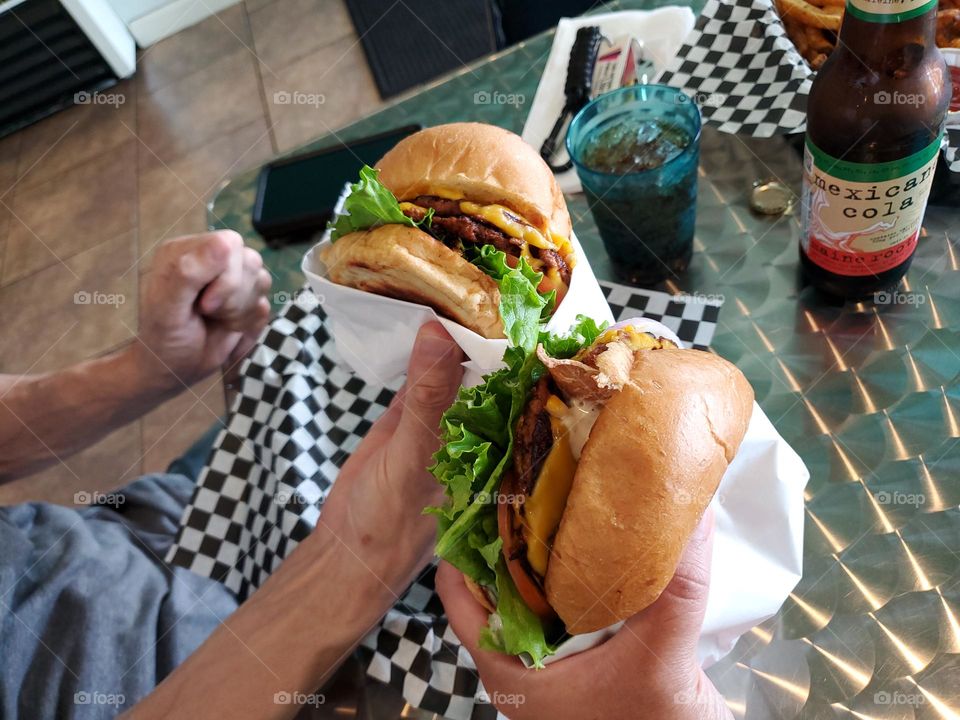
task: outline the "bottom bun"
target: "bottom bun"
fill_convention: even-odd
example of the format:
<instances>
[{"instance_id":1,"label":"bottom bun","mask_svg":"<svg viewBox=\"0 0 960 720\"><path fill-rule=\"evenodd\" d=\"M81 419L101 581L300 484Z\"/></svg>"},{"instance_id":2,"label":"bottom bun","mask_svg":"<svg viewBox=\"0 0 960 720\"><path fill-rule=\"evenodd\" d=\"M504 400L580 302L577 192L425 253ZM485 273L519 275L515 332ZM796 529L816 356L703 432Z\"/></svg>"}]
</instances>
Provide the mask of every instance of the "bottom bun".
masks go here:
<instances>
[{"instance_id":1,"label":"bottom bun","mask_svg":"<svg viewBox=\"0 0 960 720\"><path fill-rule=\"evenodd\" d=\"M495 605L487 591L466 575L463 575L464 581L467 588L480 605L484 607L490 614L496 611Z\"/></svg>"},{"instance_id":2,"label":"bottom bun","mask_svg":"<svg viewBox=\"0 0 960 720\"><path fill-rule=\"evenodd\" d=\"M322 250L321 259L326 266L327 277L333 282L374 293L430 306L440 314L487 338L504 338L503 326L499 310L500 293L496 281L461 256L421 230L403 225L392 224L345 235Z\"/></svg>"}]
</instances>

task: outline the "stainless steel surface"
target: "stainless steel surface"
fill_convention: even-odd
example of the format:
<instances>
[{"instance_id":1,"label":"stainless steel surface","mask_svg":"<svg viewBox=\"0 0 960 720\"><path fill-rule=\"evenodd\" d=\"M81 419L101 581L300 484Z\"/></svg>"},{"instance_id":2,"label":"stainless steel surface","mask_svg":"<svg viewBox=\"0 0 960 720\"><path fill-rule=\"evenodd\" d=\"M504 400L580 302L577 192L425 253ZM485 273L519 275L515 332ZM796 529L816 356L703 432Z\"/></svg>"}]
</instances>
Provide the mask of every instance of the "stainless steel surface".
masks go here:
<instances>
[{"instance_id":1,"label":"stainless steel surface","mask_svg":"<svg viewBox=\"0 0 960 720\"><path fill-rule=\"evenodd\" d=\"M800 159L783 141L754 141L711 133L703 148L697 251L689 276L676 281L678 289L726 296L714 348L745 371L772 422L800 453L813 474L807 492L804 576L777 616L746 635L731 654L708 672L739 718L960 718L960 671L955 656L960 638L960 527L958 463L960 343L955 329L960 309L957 243L960 226L956 209L930 207L915 262L902 286L868 304L833 305L801 285L797 272L797 222L795 216L765 217L746 213L746 182L752 173L766 172L799 191Z\"/></svg>"}]
</instances>

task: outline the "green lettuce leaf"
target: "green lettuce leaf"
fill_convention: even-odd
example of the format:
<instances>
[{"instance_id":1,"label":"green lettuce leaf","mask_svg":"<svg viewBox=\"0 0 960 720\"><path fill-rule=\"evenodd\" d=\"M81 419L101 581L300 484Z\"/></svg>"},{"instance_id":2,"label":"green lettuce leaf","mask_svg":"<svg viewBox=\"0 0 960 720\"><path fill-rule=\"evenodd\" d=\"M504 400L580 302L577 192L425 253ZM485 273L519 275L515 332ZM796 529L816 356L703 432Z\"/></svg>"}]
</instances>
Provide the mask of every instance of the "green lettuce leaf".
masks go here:
<instances>
[{"instance_id":1,"label":"green lettuce leaf","mask_svg":"<svg viewBox=\"0 0 960 720\"><path fill-rule=\"evenodd\" d=\"M530 390L544 369L533 353L525 353L521 348L511 347L505 353L506 368L486 376L483 383L473 388L461 388L457 398L441 419L441 444L430 470L443 487L448 498L446 505L440 508L428 508L427 512L440 516L436 553L479 583L492 586L497 554L490 549L497 539L496 512L496 495L503 473L509 464L513 446L513 431ZM466 504L467 488L471 494Z\"/></svg>"},{"instance_id":2,"label":"green lettuce leaf","mask_svg":"<svg viewBox=\"0 0 960 720\"><path fill-rule=\"evenodd\" d=\"M452 546L444 555L444 559L480 585L491 587L495 586L495 574L488 561L489 548L496 540L491 541L484 528L482 520L473 528L463 541ZM438 520L438 529L441 536L450 527L451 522L448 518L441 516Z\"/></svg>"},{"instance_id":3,"label":"green lettuce leaf","mask_svg":"<svg viewBox=\"0 0 960 720\"><path fill-rule=\"evenodd\" d=\"M577 316L574 325L563 335L541 332L539 340L548 355L555 358L568 359L574 356L580 349L593 343L609 325L605 320L598 325L595 320L582 314Z\"/></svg>"},{"instance_id":4,"label":"green lettuce leaf","mask_svg":"<svg viewBox=\"0 0 960 720\"><path fill-rule=\"evenodd\" d=\"M415 227L423 225L430 228L433 212L431 208L422 221L415 221L403 213L396 198L378 179L376 170L366 165L360 171L360 180L351 186L351 192L344 202L342 213L327 225L331 232L332 243L349 233L386 224L399 224Z\"/></svg>"},{"instance_id":5,"label":"green lettuce leaf","mask_svg":"<svg viewBox=\"0 0 960 720\"><path fill-rule=\"evenodd\" d=\"M502 545L497 526L497 494L504 472L511 462L515 427L532 387L546 370L533 353L511 346L504 356L506 368L486 376L483 383L473 388L461 389L455 402L445 413L441 421L442 445L430 470L443 486L449 501L441 508L430 508L426 511L438 515L437 554L480 585L497 589L500 624L490 639L512 655L527 651L537 664L550 652L539 620L519 598L503 562Z\"/></svg>"},{"instance_id":6,"label":"green lettuce leaf","mask_svg":"<svg viewBox=\"0 0 960 720\"><path fill-rule=\"evenodd\" d=\"M490 536L485 531L478 532L476 538L471 538L471 542L475 543L476 548L489 566L495 566L501 555L503 543L502 538L497 534L494 540L489 542L484 541ZM494 513L492 517L496 523L496 516Z\"/></svg>"},{"instance_id":7,"label":"green lettuce leaf","mask_svg":"<svg viewBox=\"0 0 960 720\"><path fill-rule=\"evenodd\" d=\"M542 296L537 289L542 279L542 274L534 270L524 258L520 258L516 268L512 268L507 264L505 252L498 250L493 245L485 245L470 254L469 259L498 282L500 289L500 311L505 333L511 344L529 352L535 349L541 329L541 322L549 317L555 304L556 292L552 290Z\"/></svg>"},{"instance_id":8,"label":"green lettuce leaf","mask_svg":"<svg viewBox=\"0 0 960 720\"><path fill-rule=\"evenodd\" d=\"M495 447L494 443L472 432L462 423L445 419L444 446L435 457L435 463L431 470L438 478L442 477L450 501L444 508L430 508L429 512L444 516L451 520L466 509L476 494L482 490L489 475L502 458L502 452Z\"/></svg>"},{"instance_id":9,"label":"green lettuce leaf","mask_svg":"<svg viewBox=\"0 0 960 720\"><path fill-rule=\"evenodd\" d=\"M504 561L500 558L496 566L497 612L499 619L498 626L488 626L482 630L479 644L481 648L494 650L512 655L529 654L535 667L544 668L543 659L556 651L547 641L541 621L525 604L517 591Z\"/></svg>"}]
</instances>

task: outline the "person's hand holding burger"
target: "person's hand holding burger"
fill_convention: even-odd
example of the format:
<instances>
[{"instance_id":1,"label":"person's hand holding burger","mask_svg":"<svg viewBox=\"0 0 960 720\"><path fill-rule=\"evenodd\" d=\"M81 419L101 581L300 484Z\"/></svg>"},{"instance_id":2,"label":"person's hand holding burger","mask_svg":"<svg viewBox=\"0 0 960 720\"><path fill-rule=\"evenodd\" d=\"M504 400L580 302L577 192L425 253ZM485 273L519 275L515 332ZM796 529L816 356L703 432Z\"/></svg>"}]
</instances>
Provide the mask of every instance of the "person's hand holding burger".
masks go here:
<instances>
[{"instance_id":1,"label":"person's hand holding burger","mask_svg":"<svg viewBox=\"0 0 960 720\"><path fill-rule=\"evenodd\" d=\"M741 372L715 355L678 348L678 342L639 318L602 329L582 319L565 341L549 338L536 349L542 372L530 374L531 390L510 406L517 418L499 477L485 475L482 502L458 512L465 504L456 492L458 483L499 438L485 418L496 400L514 387L495 378L449 411L462 426L449 423L435 473L447 484L452 521L438 542L438 554L445 559L436 582L452 629L473 658L492 703L512 720L555 718L661 717L679 720L730 718L730 712L698 664L697 647L707 603L713 522L708 506L743 438L752 413L753 392ZM569 635L583 635L623 623L614 636L602 644L550 663ZM522 384L532 363L521 364L513 383ZM469 551L482 547L482 566Z\"/></svg>"},{"instance_id":2,"label":"person's hand holding burger","mask_svg":"<svg viewBox=\"0 0 960 720\"><path fill-rule=\"evenodd\" d=\"M645 717L675 720L725 720L733 718L722 697L697 663L696 650L707 602L713 530L713 515L709 510L690 538L673 579L654 603L628 620L615 636L595 648L549 664L544 670L528 669L515 657L479 648L479 636L487 624L488 612L478 603L464 582L462 574L447 563L440 564L436 586L452 628L472 657L491 702L512 720L548 718L559 720Z\"/></svg>"}]
</instances>

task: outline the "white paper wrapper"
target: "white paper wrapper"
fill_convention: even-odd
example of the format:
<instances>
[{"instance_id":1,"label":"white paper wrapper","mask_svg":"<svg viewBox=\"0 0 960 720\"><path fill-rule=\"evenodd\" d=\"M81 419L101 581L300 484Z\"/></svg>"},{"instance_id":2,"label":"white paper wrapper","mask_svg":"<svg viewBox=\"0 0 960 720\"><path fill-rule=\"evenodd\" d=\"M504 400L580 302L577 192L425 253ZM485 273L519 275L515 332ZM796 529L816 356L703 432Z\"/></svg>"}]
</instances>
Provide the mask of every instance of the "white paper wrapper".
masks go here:
<instances>
[{"instance_id":1,"label":"white paper wrapper","mask_svg":"<svg viewBox=\"0 0 960 720\"><path fill-rule=\"evenodd\" d=\"M801 459L779 435L759 406L754 402L753 414L741 447L724 476L711 505L715 514L715 531L710 590L702 633L698 645L698 656L703 667L708 667L728 653L743 633L776 613L801 577L804 513L803 490L810 476ZM617 631L621 623L597 632L573 637L559 646L557 653L544 661L548 664L598 645ZM634 323L640 330L680 342L669 329L654 320ZM531 667L529 659L524 658L525 665Z\"/></svg>"},{"instance_id":2,"label":"white paper wrapper","mask_svg":"<svg viewBox=\"0 0 960 720\"><path fill-rule=\"evenodd\" d=\"M599 26L606 37L613 38L628 34L638 39L642 45L644 56L653 62L656 72L661 71L676 54L685 38L694 27L695 17L689 7L667 6L650 11L624 11L561 19L558 24L551 51L521 136L528 144L539 149L553 127L565 103L564 87L570 54L578 28L586 26ZM561 188L568 193L581 192L581 186L574 168L556 176Z\"/></svg>"},{"instance_id":3,"label":"white paper wrapper","mask_svg":"<svg viewBox=\"0 0 960 720\"><path fill-rule=\"evenodd\" d=\"M335 284L325 277L325 269L319 259L319 249L330 241L325 239L307 253L302 263L302 269L328 317L328 325L342 359L365 382L384 385L405 373L418 329L432 319L441 322L467 356L464 384L468 386L478 384L482 376L500 367L507 341L487 339L452 321L437 315L431 307L386 297ZM571 326L579 313L599 320L614 321L610 309L576 236L570 237L577 260L567 295L557 308L546 328L553 332L564 332Z\"/></svg>"}]
</instances>

